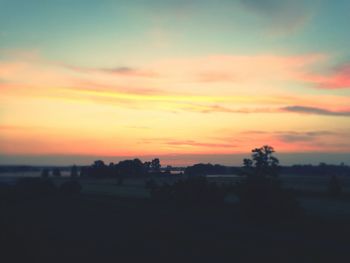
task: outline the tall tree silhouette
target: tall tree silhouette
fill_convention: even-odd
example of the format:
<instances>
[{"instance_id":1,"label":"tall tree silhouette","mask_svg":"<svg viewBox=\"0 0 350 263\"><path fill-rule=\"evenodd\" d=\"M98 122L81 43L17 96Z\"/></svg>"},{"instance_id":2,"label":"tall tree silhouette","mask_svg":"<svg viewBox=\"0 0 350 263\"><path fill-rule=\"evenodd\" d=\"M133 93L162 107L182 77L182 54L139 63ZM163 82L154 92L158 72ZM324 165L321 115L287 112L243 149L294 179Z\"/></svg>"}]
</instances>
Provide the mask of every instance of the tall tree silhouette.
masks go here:
<instances>
[{"instance_id":1,"label":"tall tree silhouette","mask_svg":"<svg viewBox=\"0 0 350 263\"><path fill-rule=\"evenodd\" d=\"M279 168L279 160L275 157L273 155L274 151L273 147L267 145L261 146L263 147L253 149L252 152L252 158L249 163L248 159L246 159L246 161L245 165L249 165L250 164L253 170L253 175L260 176L271 176L275 177L278 176Z\"/></svg>"},{"instance_id":2,"label":"tall tree silhouette","mask_svg":"<svg viewBox=\"0 0 350 263\"><path fill-rule=\"evenodd\" d=\"M246 178L239 187L238 193L241 207L245 213L257 219L275 219L283 217L287 218L295 215L300 212L300 208L292 191L287 189L282 188L278 179L279 168L279 160L273 156L274 152L275 152L272 146L265 145L261 147L253 149L251 159L243 159L243 172L246 176Z\"/></svg>"}]
</instances>

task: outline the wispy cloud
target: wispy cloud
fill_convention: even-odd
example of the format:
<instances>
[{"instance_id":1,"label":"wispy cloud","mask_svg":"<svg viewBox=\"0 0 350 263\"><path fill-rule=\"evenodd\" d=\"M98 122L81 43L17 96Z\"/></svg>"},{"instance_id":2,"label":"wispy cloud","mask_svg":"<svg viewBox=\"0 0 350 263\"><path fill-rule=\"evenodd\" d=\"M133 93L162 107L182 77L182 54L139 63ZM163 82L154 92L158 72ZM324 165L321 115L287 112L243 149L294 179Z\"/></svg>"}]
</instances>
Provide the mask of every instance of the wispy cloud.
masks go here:
<instances>
[{"instance_id":1,"label":"wispy cloud","mask_svg":"<svg viewBox=\"0 0 350 263\"><path fill-rule=\"evenodd\" d=\"M314 107L302 106L294 105L296 106L289 106L281 108L282 111L297 113L306 114L325 115L326 116L341 116L350 117L350 110L340 111L334 111L326 109Z\"/></svg>"},{"instance_id":2,"label":"wispy cloud","mask_svg":"<svg viewBox=\"0 0 350 263\"><path fill-rule=\"evenodd\" d=\"M158 75L157 73L149 70L143 70L135 68L125 66L121 66L109 68L94 68L75 66L69 65L65 65L66 68L80 73L89 73L87 74L96 73L103 73L111 75L130 77L144 77L148 78L157 77Z\"/></svg>"},{"instance_id":3,"label":"wispy cloud","mask_svg":"<svg viewBox=\"0 0 350 263\"><path fill-rule=\"evenodd\" d=\"M143 145L144 143L149 144L153 144L155 143L167 146L184 148L234 148L237 146L235 144L229 141L228 141L224 143L220 142L200 141L188 139L189 140L181 140L170 138L151 138L149 139L143 139L141 142Z\"/></svg>"},{"instance_id":4,"label":"wispy cloud","mask_svg":"<svg viewBox=\"0 0 350 263\"><path fill-rule=\"evenodd\" d=\"M291 151L317 151L326 148L336 150L340 150L349 149L346 144L341 145L341 141L347 140L348 132L344 131L332 130L304 130L300 129L298 130L282 130L278 131L264 130L249 130L239 133L239 138L243 141L240 143L249 143L250 141L254 141L254 143L260 142L261 143L268 142L280 149Z\"/></svg>"},{"instance_id":5,"label":"wispy cloud","mask_svg":"<svg viewBox=\"0 0 350 263\"><path fill-rule=\"evenodd\" d=\"M186 111L191 111L201 113L241 113L245 114L260 113L270 113L279 112L278 108L269 107L271 108L263 107L232 107L228 107L220 105L203 105L197 104L189 103L179 108ZM232 98L232 101L234 101L234 98Z\"/></svg>"},{"instance_id":6,"label":"wispy cloud","mask_svg":"<svg viewBox=\"0 0 350 263\"><path fill-rule=\"evenodd\" d=\"M175 140L171 141L165 142L165 144L175 146L188 146L203 147L207 147L224 148L232 148L236 147L234 145L229 143L225 144L221 143L215 143L201 142L190 140Z\"/></svg>"},{"instance_id":7,"label":"wispy cloud","mask_svg":"<svg viewBox=\"0 0 350 263\"><path fill-rule=\"evenodd\" d=\"M275 133L278 138L282 141L291 143L298 142L309 142L314 141L320 138L324 138L326 136L332 136L337 135L339 134L334 132L328 131L318 131L300 132L290 131L288 132L277 132Z\"/></svg>"}]
</instances>

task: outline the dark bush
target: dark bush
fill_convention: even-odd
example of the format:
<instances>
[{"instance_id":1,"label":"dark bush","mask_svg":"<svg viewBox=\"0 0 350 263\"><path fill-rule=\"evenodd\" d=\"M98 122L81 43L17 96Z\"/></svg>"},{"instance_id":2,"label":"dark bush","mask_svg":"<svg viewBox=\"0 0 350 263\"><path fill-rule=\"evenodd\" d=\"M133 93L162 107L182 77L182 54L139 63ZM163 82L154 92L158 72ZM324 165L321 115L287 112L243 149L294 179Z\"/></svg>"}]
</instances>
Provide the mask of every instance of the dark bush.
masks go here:
<instances>
[{"instance_id":1,"label":"dark bush","mask_svg":"<svg viewBox=\"0 0 350 263\"><path fill-rule=\"evenodd\" d=\"M78 181L74 180L69 180L71 181L64 182L60 187L60 192L64 194L73 195L78 194L80 193L82 188L80 183Z\"/></svg>"}]
</instances>

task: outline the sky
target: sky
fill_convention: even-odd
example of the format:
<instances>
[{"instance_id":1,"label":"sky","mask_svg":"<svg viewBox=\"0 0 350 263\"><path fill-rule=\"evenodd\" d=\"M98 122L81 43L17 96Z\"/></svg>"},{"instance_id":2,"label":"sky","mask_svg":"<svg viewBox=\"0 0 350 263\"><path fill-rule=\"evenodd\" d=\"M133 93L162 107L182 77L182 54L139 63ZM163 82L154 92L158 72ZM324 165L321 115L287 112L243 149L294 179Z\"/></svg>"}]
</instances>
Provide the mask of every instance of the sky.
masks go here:
<instances>
[{"instance_id":1,"label":"sky","mask_svg":"<svg viewBox=\"0 0 350 263\"><path fill-rule=\"evenodd\" d=\"M84 164L100 158L115 160L138 157L142 159L160 157L163 164L184 165L199 162L211 162L236 165L241 164L241 157L248 155L252 149L267 144L274 147L283 164L302 163L350 163L350 36L348 32L350 1L310 0L217 0L173 0L0 0L0 164Z\"/></svg>"}]
</instances>

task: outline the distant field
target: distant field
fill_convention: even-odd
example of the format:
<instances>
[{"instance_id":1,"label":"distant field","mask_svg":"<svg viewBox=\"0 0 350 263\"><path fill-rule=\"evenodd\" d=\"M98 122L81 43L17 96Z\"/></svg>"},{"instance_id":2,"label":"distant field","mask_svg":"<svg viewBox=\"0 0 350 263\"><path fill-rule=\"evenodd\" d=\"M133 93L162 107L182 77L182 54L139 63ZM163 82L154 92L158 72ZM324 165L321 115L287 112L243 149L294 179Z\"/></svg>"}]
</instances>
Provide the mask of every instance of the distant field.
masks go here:
<instances>
[{"instance_id":1,"label":"distant field","mask_svg":"<svg viewBox=\"0 0 350 263\"><path fill-rule=\"evenodd\" d=\"M290 175L280 175L280 179L284 187L288 188L292 188L296 190L316 192L320 193L322 192L326 192L328 187L329 179L330 181L330 176L322 176L314 175L310 176ZM241 180L241 177L237 176L233 176L229 177L224 175L222 176L219 175L215 176L210 176L210 180L223 183L237 182ZM342 186L344 192L350 193L350 176L337 176Z\"/></svg>"},{"instance_id":2,"label":"distant field","mask_svg":"<svg viewBox=\"0 0 350 263\"><path fill-rule=\"evenodd\" d=\"M291 188L298 190L319 193L326 192L330 178L330 176L319 176L315 175L311 176L287 175L281 175L280 178L284 187ZM94 192L99 190L102 186L107 189L106 192L114 192L109 188L113 188L117 180L109 179L84 179L80 180L86 187L86 191L90 191ZM21 177L36 177L40 176L40 172L21 172L17 173L0 173L0 181L5 182L12 182ZM220 183L233 183L238 182L243 178L233 175L215 175L207 177L209 180ZM133 193L132 188L144 188L144 179L126 179L123 186ZM337 176L345 193L350 193L350 176ZM62 171L62 178L56 178L52 177L55 181L59 182L65 178L69 177L69 171ZM161 179L156 179L161 183L163 182L170 183L175 180L171 178L163 178Z\"/></svg>"},{"instance_id":3,"label":"distant field","mask_svg":"<svg viewBox=\"0 0 350 263\"><path fill-rule=\"evenodd\" d=\"M330 176L307 176L281 175L282 184L286 187L302 191L306 193L310 193L323 194L323 196L317 197L313 196L301 197L299 199L303 207L305 207L307 212L313 214L317 214L325 216L350 217L350 199L338 200L331 199L326 196L328 184ZM82 188L82 193L87 194L93 194L109 196L148 198L150 197L149 191L145 187L145 179L126 179L122 186L117 185L116 179L103 179L79 178ZM0 182L7 182L14 183L19 177L37 177L41 174L37 172L30 172L26 173L4 173L0 175ZM214 181L218 183L234 183L239 181L242 177L234 176L225 176L217 175L209 177L209 181ZM350 177L343 176L339 178L343 188L343 192L349 194L350 192ZM69 172L63 172L60 178L51 177L56 185L58 186L69 179ZM157 178L158 183L173 183L177 178ZM228 199L230 203L237 201L237 197L231 195Z\"/></svg>"}]
</instances>

